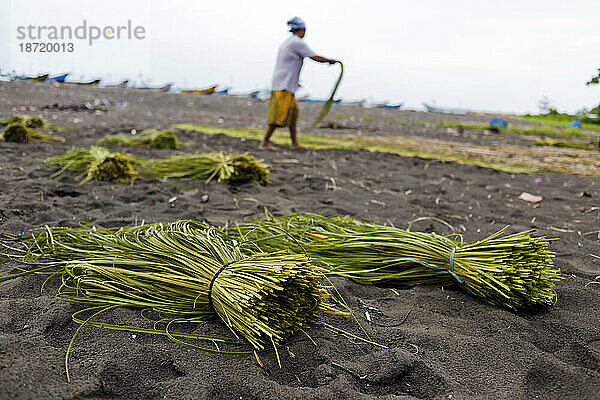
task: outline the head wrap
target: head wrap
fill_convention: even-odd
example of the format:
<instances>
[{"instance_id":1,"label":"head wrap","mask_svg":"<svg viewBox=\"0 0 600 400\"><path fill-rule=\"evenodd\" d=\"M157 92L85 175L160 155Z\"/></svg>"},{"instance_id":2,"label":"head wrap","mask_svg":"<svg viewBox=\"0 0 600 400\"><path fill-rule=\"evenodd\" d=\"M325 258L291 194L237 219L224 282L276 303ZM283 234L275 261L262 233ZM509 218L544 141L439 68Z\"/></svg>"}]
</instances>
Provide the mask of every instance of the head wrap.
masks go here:
<instances>
[{"instance_id":1,"label":"head wrap","mask_svg":"<svg viewBox=\"0 0 600 400\"><path fill-rule=\"evenodd\" d=\"M306 27L305 23L302 19L298 17L295 17L287 21L287 24L290 28L289 32L293 32L300 29L305 29Z\"/></svg>"}]
</instances>

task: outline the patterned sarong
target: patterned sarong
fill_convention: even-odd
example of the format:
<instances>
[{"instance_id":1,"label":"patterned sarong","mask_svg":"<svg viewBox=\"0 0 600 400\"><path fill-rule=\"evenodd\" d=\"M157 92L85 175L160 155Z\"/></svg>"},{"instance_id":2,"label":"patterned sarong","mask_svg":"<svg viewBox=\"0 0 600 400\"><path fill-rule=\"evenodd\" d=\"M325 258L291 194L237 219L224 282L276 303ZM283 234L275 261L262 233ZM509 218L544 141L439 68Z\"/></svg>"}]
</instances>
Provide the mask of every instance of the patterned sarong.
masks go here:
<instances>
[{"instance_id":1,"label":"patterned sarong","mask_svg":"<svg viewBox=\"0 0 600 400\"><path fill-rule=\"evenodd\" d=\"M269 102L267 124L281 127L290 127L296 125L298 117L298 110L294 93L283 90L271 91L271 96Z\"/></svg>"}]
</instances>

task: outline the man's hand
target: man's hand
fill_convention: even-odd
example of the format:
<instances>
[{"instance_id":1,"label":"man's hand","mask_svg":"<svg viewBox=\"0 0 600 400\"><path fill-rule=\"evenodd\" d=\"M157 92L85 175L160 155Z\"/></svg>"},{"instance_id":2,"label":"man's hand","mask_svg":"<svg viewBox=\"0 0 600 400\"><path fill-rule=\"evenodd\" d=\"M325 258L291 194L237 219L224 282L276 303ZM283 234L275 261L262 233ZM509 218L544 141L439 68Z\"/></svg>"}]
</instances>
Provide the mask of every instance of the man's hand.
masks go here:
<instances>
[{"instance_id":1,"label":"man's hand","mask_svg":"<svg viewBox=\"0 0 600 400\"><path fill-rule=\"evenodd\" d=\"M310 57L313 60L322 63L326 63L333 64L337 62L338 62L338 60L332 59L317 55Z\"/></svg>"}]
</instances>

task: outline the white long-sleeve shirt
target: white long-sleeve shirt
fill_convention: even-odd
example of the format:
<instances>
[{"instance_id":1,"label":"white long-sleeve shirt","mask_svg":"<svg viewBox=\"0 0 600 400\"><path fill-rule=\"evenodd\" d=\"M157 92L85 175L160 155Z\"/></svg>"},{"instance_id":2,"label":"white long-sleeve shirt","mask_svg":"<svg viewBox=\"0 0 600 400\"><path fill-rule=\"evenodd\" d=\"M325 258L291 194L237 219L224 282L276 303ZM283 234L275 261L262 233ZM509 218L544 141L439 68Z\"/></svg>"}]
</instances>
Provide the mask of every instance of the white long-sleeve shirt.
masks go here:
<instances>
[{"instance_id":1,"label":"white long-sleeve shirt","mask_svg":"<svg viewBox=\"0 0 600 400\"><path fill-rule=\"evenodd\" d=\"M303 64L304 57L311 57L316 55L300 37L293 35L282 43L279 49L274 73L272 83L272 90L284 90L295 93L299 86L299 77Z\"/></svg>"}]
</instances>

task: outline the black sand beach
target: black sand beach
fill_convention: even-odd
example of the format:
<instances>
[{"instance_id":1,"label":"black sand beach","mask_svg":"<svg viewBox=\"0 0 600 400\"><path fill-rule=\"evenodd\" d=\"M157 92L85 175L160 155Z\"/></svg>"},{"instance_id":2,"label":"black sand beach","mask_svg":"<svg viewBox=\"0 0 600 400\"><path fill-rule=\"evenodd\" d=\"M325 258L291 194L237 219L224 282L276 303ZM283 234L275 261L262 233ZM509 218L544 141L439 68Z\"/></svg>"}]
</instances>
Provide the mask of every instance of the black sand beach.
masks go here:
<instances>
[{"instance_id":1,"label":"black sand beach","mask_svg":"<svg viewBox=\"0 0 600 400\"><path fill-rule=\"evenodd\" d=\"M385 349L337 335L319 327L312 330L317 346L305 339L280 349L281 369L272 350L260 354L265 368L260 368L253 355L227 356L198 351L175 344L164 337L84 327L74 343L70 359L71 383L66 382L64 367L65 350L78 325L70 319L79 306L54 299L58 283L52 280L40 294L45 276L31 275L0 284L0 399L109 399L217 399L467 399L600 399L600 284L588 284L600 276L600 262L589 254L600 254L597 234L584 234L600 229L600 179L561 174L527 175L502 172L480 167L366 151L261 151L257 141L178 130L179 139L191 143L186 152L213 149L254 154L272 166L270 186L247 185L233 187L197 181L177 182L182 187L152 179L140 179L131 184L91 182L79 186L72 171L50 179L55 171L37 160L77 147L91 146L103 135L145 128L167 128L176 123L263 128L267 103L245 98L189 95L16 82L0 83L0 118L16 113L35 114L66 128L65 142L0 143L0 233L16 234L45 226L76 226L81 222L107 227L190 219L219 224L259 217L267 207L275 216L299 211L348 216L406 227L413 221L412 230L453 233L449 226L429 217L445 221L468 240L480 239L510 224L510 233L536 227L538 234L560 239L550 243L565 279L557 285L557 305L540 311L520 314L486 304L455 288L428 286L392 291L385 287L360 285L341 278L333 281L354 309L386 324L407 320L393 329L365 324L368 335ZM405 120L438 121L447 117L421 112L370 109L374 122L335 118L335 114L364 115L361 106L335 104L328 120L355 132L432 137L478 143L496 141L492 136L455 135L442 128L377 122L388 115ZM300 131L310 125L320 105L300 104ZM140 321L139 310L121 310L106 318L113 323ZM105 112L42 109L55 105L95 104ZM323 316L326 321L359 334L357 323L339 317ZM172 153L168 150L119 148L144 157L161 157ZM523 191L544 196L538 207L517 198ZM0 277L16 271L17 263L0 259ZM197 329L203 332L228 334L217 321ZM485 121L490 117L468 115L454 120Z\"/></svg>"}]
</instances>

